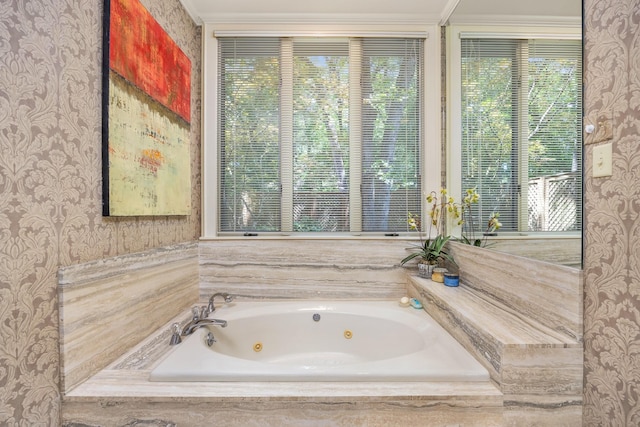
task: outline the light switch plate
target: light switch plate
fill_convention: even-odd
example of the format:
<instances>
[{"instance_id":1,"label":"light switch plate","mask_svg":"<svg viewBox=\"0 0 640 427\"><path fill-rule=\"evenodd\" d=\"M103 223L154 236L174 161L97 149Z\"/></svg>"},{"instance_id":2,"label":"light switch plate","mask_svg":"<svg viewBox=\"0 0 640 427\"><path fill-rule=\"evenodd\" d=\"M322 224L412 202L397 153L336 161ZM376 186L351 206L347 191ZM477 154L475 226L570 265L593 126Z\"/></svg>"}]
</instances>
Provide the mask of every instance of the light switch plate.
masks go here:
<instances>
[{"instance_id":1,"label":"light switch plate","mask_svg":"<svg viewBox=\"0 0 640 427\"><path fill-rule=\"evenodd\" d=\"M593 147L593 177L604 177L612 175L612 144L609 143Z\"/></svg>"}]
</instances>

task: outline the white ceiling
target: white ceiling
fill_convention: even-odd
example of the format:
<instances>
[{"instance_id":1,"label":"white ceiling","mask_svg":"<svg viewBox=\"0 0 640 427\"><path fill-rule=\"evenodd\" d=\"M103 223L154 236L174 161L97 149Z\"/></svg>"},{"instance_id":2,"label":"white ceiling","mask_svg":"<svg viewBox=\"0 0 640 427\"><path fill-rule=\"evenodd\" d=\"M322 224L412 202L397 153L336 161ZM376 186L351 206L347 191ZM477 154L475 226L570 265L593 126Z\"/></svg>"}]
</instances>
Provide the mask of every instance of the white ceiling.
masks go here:
<instances>
[{"instance_id":1,"label":"white ceiling","mask_svg":"<svg viewBox=\"0 0 640 427\"><path fill-rule=\"evenodd\" d=\"M547 22L557 25L568 23L579 24L581 16L581 0L389 0L180 0L197 23L277 23L281 22L318 23L404 23L443 24L448 21L452 23L496 23L505 22L522 25Z\"/></svg>"},{"instance_id":2,"label":"white ceiling","mask_svg":"<svg viewBox=\"0 0 640 427\"><path fill-rule=\"evenodd\" d=\"M480 23L493 20L506 23L510 21L526 23L545 23L551 25L580 25L582 13L582 0L461 0L450 19L450 23Z\"/></svg>"}]
</instances>

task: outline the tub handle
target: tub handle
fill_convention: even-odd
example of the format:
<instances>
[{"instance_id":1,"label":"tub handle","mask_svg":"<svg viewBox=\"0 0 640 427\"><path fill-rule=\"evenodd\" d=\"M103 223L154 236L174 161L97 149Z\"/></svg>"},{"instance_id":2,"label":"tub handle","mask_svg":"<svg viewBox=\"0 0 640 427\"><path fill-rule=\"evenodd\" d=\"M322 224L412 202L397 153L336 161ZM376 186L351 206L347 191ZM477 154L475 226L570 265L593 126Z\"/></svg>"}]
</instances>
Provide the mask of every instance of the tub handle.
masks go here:
<instances>
[{"instance_id":1,"label":"tub handle","mask_svg":"<svg viewBox=\"0 0 640 427\"><path fill-rule=\"evenodd\" d=\"M216 340L214 336L211 332L208 332L205 339L206 344L210 347L212 344L216 342Z\"/></svg>"},{"instance_id":2,"label":"tub handle","mask_svg":"<svg viewBox=\"0 0 640 427\"><path fill-rule=\"evenodd\" d=\"M173 346L181 343L181 336L180 338L181 333L180 326L177 322L172 325L173 331L173 333L170 340L170 345Z\"/></svg>"}]
</instances>

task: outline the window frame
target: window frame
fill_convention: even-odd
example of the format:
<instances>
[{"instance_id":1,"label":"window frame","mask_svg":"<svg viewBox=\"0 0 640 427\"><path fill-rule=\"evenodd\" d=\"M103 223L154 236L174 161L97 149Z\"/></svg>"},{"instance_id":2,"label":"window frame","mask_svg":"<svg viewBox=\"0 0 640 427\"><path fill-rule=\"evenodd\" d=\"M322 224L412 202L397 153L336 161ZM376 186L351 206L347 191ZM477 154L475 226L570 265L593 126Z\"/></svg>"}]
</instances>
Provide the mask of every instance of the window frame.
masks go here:
<instances>
[{"instance_id":1,"label":"window frame","mask_svg":"<svg viewBox=\"0 0 640 427\"><path fill-rule=\"evenodd\" d=\"M219 231L219 200L218 99L218 44L215 31L221 36L234 35L295 36L360 37L410 37L409 32L424 36L423 75L422 119L423 145L421 149L422 163L430 166L423 168L421 188L439 188L441 184L441 161L433 162L434 158L441 159L441 74L441 55L439 29L436 25L406 26L363 33L347 29L308 28L303 31L290 31L286 28L258 33L244 29L237 30L226 27L219 31L215 24L205 24L203 30L203 54L202 89L203 93L202 122L202 228L201 233L202 239L243 238L241 233L228 233ZM308 239L385 237L383 232L351 232L336 233L270 232L251 237L271 239L286 239L299 238Z\"/></svg>"},{"instance_id":2,"label":"window frame","mask_svg":"<svg viewBox=\"0 0 640 427\"><path fill-rule=\"evenodd\" d=\"M447 121L446 132L447 136L446 151L446 184L449 194L457 200L462 200L462 166L460 160L462 156L462 69L461 65L462 51L462 38L471 38L518 39L524 40L531 39L549 39L582 40L582 32L580 27L522 27L517 29L509 26L493 26L453 25L447 28L447 61L446 65L447 85ZM518 237L523 235L542 238L566 236L573 237L582 235L580 231L551 232L547 231L499 231L500 238ZM527 205L521 206L521 201L526 199L526 191L519 197L517 209L519 213L517 220L520 225L527 222L527 217L522 214L527 212ZM520 184L527 181L527 170L518 170ZM459 235L460 231L456 226L452 234Z\"/></svg>"}]
</instances>

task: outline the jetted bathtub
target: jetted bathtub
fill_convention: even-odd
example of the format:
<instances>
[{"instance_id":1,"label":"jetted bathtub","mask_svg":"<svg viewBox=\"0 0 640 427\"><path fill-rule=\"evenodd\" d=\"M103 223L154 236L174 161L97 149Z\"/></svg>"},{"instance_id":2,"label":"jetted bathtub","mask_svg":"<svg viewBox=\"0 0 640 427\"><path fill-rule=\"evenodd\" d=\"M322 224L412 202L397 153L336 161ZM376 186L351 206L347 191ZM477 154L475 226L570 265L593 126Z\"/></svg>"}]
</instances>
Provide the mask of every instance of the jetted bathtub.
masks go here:
<instances>
[{"instance_id":1,"label":"jetted bathtub","mask_svg":"<svg viewBox=\"0 0 640 427\"><path fill-rule=\"evenodd\" d=\"M397 301L333 301L292 300L281 302L240 302L220 306L210 317L227 320L227 327L211 326L199 328L191 335L183 338L182 343L171 348L150 374L150 381L486 381L490 378L487 370L435 321L424 310L401 306ZM217 340L209 346L207 336L210 331Z\"/></svg>"}]
</instances>

